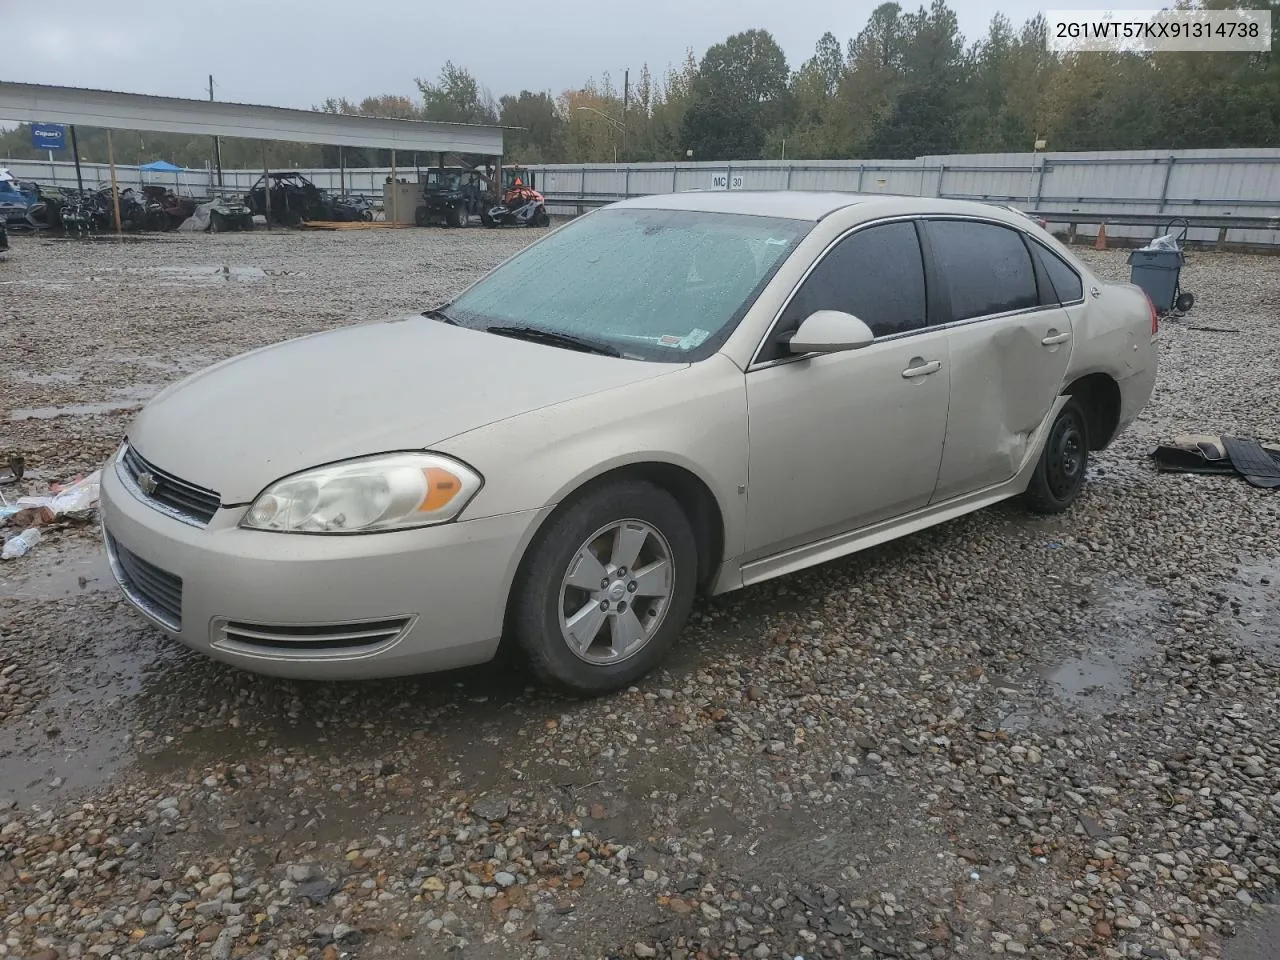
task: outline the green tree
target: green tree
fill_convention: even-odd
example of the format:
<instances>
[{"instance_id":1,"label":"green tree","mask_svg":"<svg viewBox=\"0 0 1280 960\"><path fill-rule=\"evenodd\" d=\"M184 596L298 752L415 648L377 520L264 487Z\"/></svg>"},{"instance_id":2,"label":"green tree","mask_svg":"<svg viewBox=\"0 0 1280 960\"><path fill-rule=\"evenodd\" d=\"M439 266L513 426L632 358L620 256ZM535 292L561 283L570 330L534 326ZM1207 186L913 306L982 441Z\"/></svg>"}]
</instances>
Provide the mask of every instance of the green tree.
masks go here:
<instances>
[{"instance_id":1,"label":"green tree","mask_svg":"<svg viewBox=\"0 0 1280 960\"><path fill-rule=\"evenodd\" d=\"M521 129L504 132L504 144L509 156L522 163L553 162L561 159L564 120L557 112L555 101L547 94L522 90L518 96L505 95L499 99L500 124Z\"/></svg>"},{"instance_id":2,"label":"green tree","mask_svg":"<svg viewBox=\"0 0 1280 960\"><path fill-rule=\"evenodd\" d=\"M685 139L698 159L737 159L758 156L770 129L782 121L786 110L789 70L785 55L770 33L762 30L748 30L731 36L725 41L710 48L703 57L683 124Z\"/></svg>"},{"instance_id":3,"label":"green tree","mask_svg":"<svg viewBox=\"0 0 1280 960\"><path fill-rule=\"evenodd\" d=\"M423 100L422 119L451 122L488 124L497 123L497 108L491 95L482 89L473 75L464 68L457 66L451 61L447 61L441 70L437 82L431 82L418 77L415 81Z\"/></svg>"}]
</instances>

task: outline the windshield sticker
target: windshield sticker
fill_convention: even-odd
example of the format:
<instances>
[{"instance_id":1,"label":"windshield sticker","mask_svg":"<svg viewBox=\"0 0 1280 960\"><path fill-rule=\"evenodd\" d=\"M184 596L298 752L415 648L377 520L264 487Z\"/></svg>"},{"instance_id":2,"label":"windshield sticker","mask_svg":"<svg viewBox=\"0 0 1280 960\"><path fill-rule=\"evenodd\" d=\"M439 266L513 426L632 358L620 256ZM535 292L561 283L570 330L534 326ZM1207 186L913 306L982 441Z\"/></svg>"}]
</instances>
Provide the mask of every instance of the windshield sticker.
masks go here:
<instances>
[{"instance_id":1,"label":"windshield sticker","mask_svg":"<svg viewBox=\"0 0 1280 960\"><path fill-rule=\"evenodd\" d=\"M708 339L711 332L700 328L694 328L680 341L680 347L687 350L696 348Z\"/></svg>"},{"instance_id":2,"label":"windshield sticker","mask_svg":"<svg viewBox=\"0 0 1280 960\"><path fill-rule=\"evenodd\" d=\"M674 335L664 335L658 338L657 343L662 346L677 348L682 346L685 338Z\"/></svg>"},{"instance_id":3,"label":"windshield sticker","mask_svg":"<svg viewBox=\"0 0 1280 960\"><path fill-rule=\"evenodd\" d=\"M786 238L776 238L770 237L765 240L766 245L786 246L790 241Z\"/></svg>"}]
</instances>

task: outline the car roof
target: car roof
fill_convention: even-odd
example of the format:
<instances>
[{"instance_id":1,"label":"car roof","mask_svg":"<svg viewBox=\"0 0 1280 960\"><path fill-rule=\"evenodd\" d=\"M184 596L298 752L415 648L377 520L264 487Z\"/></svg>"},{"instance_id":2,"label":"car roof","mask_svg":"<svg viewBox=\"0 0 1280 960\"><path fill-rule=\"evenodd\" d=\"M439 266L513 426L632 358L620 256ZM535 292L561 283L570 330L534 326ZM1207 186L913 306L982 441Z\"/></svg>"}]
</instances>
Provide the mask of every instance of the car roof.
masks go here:
<instances>
[{"instance_id":1,"label":"car roof","mask_svg":"<svg viewBox=\"0 0 1280 960\"><path fill-rule=\"evenodd\" d=\"M898 215L927 214L979 216L1025 225L1026 216L1001 205L967 201L897 195L804 191L707 190L653 195L628 199L609 205L614 208L664 209L729 213L818 221L839 210L857 207L860 218L867 219Z\"/></svg>"}]
</instances>

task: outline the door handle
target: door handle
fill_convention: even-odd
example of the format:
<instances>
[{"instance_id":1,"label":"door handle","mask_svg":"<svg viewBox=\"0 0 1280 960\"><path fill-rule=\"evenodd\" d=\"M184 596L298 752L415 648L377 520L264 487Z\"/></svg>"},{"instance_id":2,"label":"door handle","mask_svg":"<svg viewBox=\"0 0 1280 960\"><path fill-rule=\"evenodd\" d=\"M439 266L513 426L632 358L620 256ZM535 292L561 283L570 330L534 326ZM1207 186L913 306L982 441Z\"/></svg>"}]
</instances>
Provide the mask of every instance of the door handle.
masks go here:
<instances>
[{"instance_id":1,"label":"door handle","mask_svg":"<svg viewBox=\"0 0 1280 960\"><path fill-rule=\"evenodd\" d=\"M914 358L911 363L915 364L902 372L902 377L908 379L926 376L937 372L941 369L942 365L940 361L925 362L920 358Z\"/></svg>"},{"instance_id":2,"label":"door handle","mask_svg":"<svg viewBox=\"0 0 1280 960\"><path fill-rule=\"evenodd\" d=\"M1070 332L1057 332L1051 329L1048 335L1043 338L1041 342L1046 346L1052 346L1064 343L1070 340L1072 336Z\"/></svg>"}]
</instances>

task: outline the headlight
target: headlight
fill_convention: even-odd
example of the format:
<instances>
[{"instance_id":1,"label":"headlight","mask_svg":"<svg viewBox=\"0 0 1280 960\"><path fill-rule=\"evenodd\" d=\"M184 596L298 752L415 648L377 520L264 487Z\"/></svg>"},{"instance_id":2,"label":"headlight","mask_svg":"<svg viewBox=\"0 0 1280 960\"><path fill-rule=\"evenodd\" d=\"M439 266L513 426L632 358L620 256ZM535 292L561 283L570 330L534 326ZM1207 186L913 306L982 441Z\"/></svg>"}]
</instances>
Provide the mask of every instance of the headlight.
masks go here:
<instances>
[{"instance_id":1,"label":"headlight","mask_svg":"<svg viewBox=\"0 0 1280 960\"><path fill-rule=\"evenodd\" d=\"M455 519L483 484L480 476L463 464L439 455L420 453L403 453L369 457L311 470L277 481L257 498L241 522L241 527L279 532L348 534L375 532L439 524Z\"/></svg>"}]
</instances>

